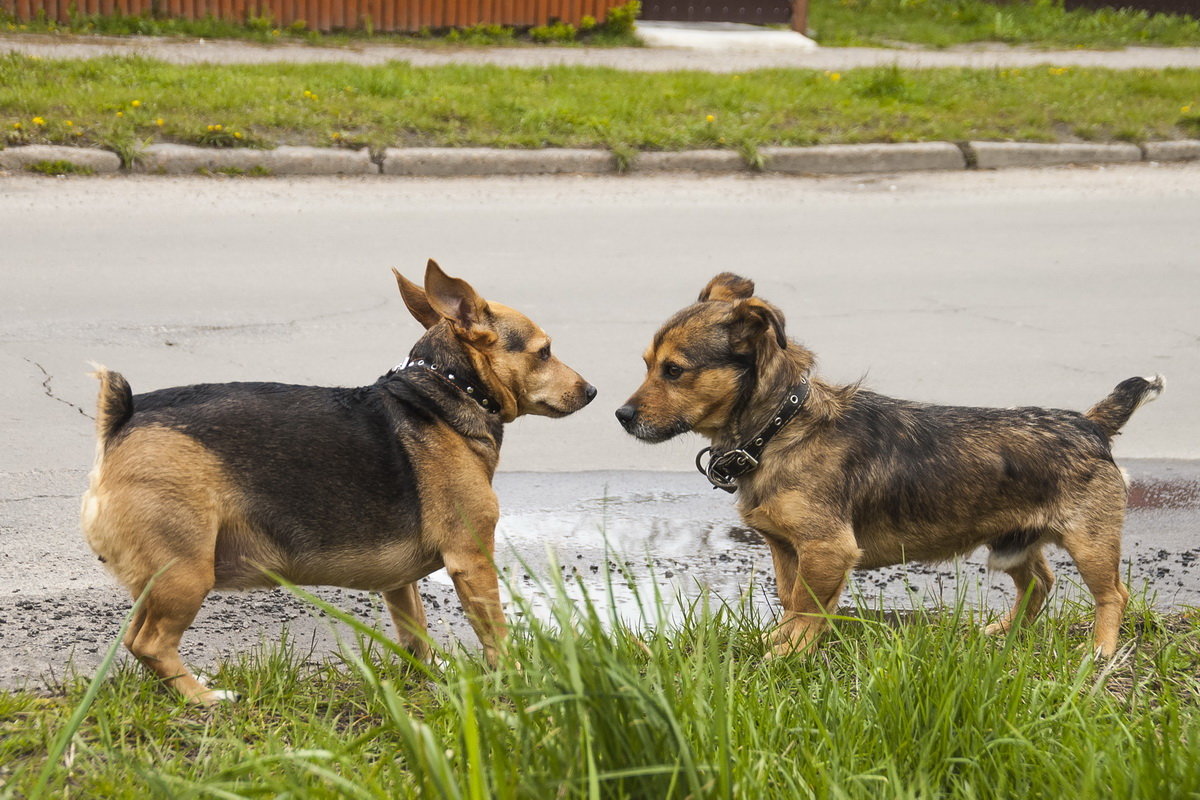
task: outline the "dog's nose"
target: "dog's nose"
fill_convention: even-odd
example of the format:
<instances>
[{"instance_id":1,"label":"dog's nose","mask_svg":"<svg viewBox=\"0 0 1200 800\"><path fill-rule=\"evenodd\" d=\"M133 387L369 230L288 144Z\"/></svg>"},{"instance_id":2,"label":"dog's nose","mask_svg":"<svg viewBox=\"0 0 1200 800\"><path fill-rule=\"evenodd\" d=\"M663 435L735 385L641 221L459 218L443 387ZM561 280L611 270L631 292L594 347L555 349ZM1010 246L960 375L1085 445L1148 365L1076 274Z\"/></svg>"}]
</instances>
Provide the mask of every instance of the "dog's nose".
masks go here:
<instances>
[{"instance_id":1,"label":"dog's nose","mask_svg":"<svg viewBox=\"0 0 1200 800\"><path fill-rule=\"evenodd\" d=\"M585 387L584 391L586 398L586 403L590 403L596 396L598 392L597 388L589 383Z\"/></svg>"},{"instance_id":2,"label":"dog's nose","mask_svg":"<svg viewBox=\"0 0 1200 800\"><path fill-rule=\"evenodd\" d=\"M615 414L617 419L622 425L627 427L633 420L636 415L636 410L634 406L630 404L626 404L616 410Z\"/></svg>"}]
</instances>

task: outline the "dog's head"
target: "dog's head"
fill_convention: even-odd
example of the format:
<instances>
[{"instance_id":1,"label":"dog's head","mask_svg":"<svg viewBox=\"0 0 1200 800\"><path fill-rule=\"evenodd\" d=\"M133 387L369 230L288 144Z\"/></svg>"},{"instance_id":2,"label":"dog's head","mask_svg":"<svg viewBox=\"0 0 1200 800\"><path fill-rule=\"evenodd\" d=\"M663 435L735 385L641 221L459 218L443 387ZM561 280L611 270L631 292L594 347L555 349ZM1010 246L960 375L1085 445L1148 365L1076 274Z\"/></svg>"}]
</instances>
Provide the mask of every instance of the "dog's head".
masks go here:
<instances>
[{"instance_id":1,"label":"dog's head","mask_svg":"<svg viewBox=\"0 0 1200 800\"><path fill-rule=\"evenodd\" d=\"M647 368L645 381L615 415L627 432L647 442L662 442L689 430L711 437L725 427L738 400L746 396L765 362L787 348L783 314L778 309L754 295L754 282L730 273L722 273L713 278L701 292L698 301L676 313L660 328L643 357Z\"/></svg>"},{"instance_id":2,"label":"dog's head","mask_svg":"<svg viewBox=\"0 0 1200 800\"><path fill-rule=\"evenodd\" d=\"M482 381L500 402L502 419L506 422L525 414L560 417L573 413L589 403L596 396L596 388L552 354L550 337L525 315L506 306L485 300L464 280L447 276L431 258L427 264L423 288L408 280L393 268L405 304L414 317L428 330L440 325L459 343Z\"/></svg>"}]
</instances>

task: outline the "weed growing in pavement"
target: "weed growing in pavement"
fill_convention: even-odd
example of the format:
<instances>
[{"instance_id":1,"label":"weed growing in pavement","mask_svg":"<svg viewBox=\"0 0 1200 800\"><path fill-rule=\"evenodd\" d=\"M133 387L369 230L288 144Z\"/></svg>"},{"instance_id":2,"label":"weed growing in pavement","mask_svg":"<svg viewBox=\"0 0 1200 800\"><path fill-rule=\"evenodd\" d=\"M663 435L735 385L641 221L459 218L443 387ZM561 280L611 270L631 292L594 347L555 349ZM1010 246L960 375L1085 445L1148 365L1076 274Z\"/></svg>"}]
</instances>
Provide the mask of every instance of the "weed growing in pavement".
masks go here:
<instances>
[{"instance_id":1,"label":"weed growing in pavement","mask_svg":"<svg viewBox=\"0 0 1200 800\"><path fill-rule=\"evenodd\" d=\"M94 175L94 170L90 167L63 160L43 160L26 165L26 171L49 176L82 175Z\"/></svg>"}]
</instances>

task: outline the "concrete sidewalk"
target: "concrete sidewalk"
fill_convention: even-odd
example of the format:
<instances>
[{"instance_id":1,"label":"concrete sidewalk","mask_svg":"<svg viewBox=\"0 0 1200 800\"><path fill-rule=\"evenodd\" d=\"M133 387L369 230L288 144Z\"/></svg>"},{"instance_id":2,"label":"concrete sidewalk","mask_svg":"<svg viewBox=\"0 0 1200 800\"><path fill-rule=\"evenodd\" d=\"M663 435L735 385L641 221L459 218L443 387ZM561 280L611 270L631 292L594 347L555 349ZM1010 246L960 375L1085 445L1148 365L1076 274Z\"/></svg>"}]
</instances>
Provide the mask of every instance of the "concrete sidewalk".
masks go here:
<instances>
[{"instance_id":1,"label":"concrete sidewalk","mask_svg":"<svg viewBox=\"0 0 1200 800\"><path fill-rule=\"evenodd\" d=\"M1200 68L1200 48L1170 48L1136 47L1110 51L1084 50L1049 50L999 45L966 46L936 50L914 49L777 47L754 49L737 46L614 48L523 47L455 48L448 46L410 47L381 44L359 44L343 47L322 47L293 44L265 45L230 40L212 41L144 37L130 38L0 34L0 54L13 52L49 58L91 58L109 55L137 55L179 64L210 63L340 63L376 65L398 60L417 66L438 66L450 64L485 64L514 67L590 66L647 72L681 70L736 72L766 68L797 68L843 70L861 67L896 65L907 68L1006 68L1044 65L1135 69Z\"/></svg>"}]
</instances>

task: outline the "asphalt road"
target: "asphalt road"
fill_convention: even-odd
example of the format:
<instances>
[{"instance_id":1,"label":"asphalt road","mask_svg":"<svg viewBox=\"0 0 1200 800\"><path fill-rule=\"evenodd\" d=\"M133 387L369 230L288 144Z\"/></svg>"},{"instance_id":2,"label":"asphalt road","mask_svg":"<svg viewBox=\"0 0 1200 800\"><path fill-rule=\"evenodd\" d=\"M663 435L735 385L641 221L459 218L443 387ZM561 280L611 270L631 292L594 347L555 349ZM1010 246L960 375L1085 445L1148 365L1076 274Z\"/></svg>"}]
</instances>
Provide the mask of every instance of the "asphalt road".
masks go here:
<instances>
[{"instance_id":1,"label":"asphalt road","mask_svg":"<svg viewBox=\"0 0 1200 800\"><path fill-rule=\"evenodd\" d=\"M137 391L189 382L258 379L346 385L369 382L402 358L420 329L405 313L388 267L418 277L430 256L492 298L524 310L554 336L556 351L601 389L598 401L571 419L523 419L510 427L502 460L506 539L536 550L551 541L602 573L598 528L570 515L613 490L636 518L641 499L678 484L669 518L690 520L681 530L720 537L726 556L744 546L759 557L723 503L684 478L699 440L647 447L624 436L611 414L641 379L640 354L663 318L690 301L713 273L730 269L749 276L787 313L790 334L818 352L822 374L914 399L963 404L1087 407L1127 376L1162 372L1169 379L1164 397L1136 414L1115 449L1149 484L1175 486L1179 499L1127 531L1127 551L1151 581L1170 562L1168 602L1195 602L1196 459L1200 459L1200 250L1200 166L1135 167L808 180L764 178L469 179L453 181L8 178L0 181L0 414L0 683L8 685L60 666L73 641L85 669L126 604L79 538L75 513L92 453L93 382L85 375L89 358L124 372ZM243 621L275 612L279 626L304 611L265 594L216 598L214 622L193 657L203 660L273 634ZM434 578L426 586L439 608L431 618L455 619L448 587ZM567 490L558 512L543 500ZM686 562L686 536L672 540Z\"/></svg>"},{"instance_id":2,"label":"asphalt road","mask_svg":"<svg viewBox=\"0 0 1200 800\"><path fill-rule=\"evenodd\" d=\"M141 56L179 64L214 63L343 63L377 65L398 61L422 67L463 64L532 68L560 66L594 66L636 71L692 70L714 72L734 72L764 68L849 69L860 67L948 68L959 67L986 69L1045 65L1131 69L1200 68L1200 47L1129 47L1115 50L1051 49L993 44L968 45L936 49L919 48L823 47L809 50L779 49L764 45L734 46L712 43L704 49L661 47L457 47L443 45L420 47L356 43L349 46L319 46L285 43L268 45L232 40L211 41L148 37L115 37L25 34L0 34L0 53L13 52L48 58L95 58L110 55Z\"/></svg>"}]
</instances>

